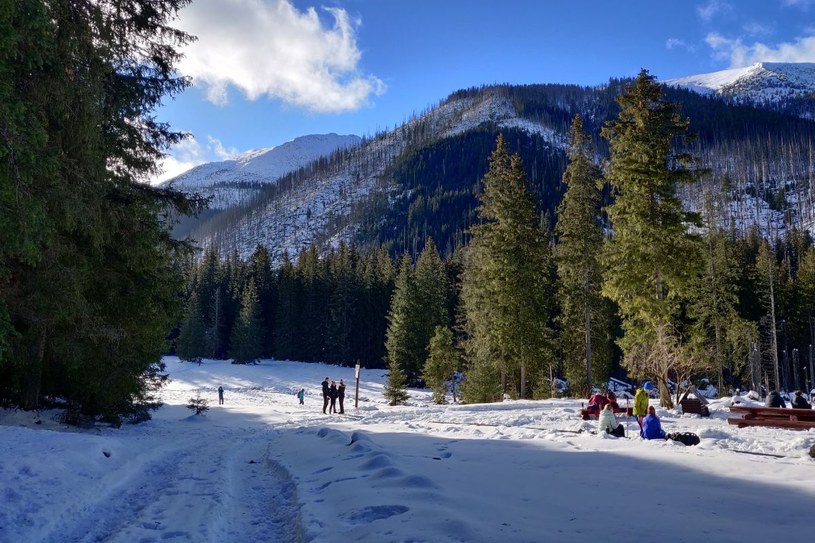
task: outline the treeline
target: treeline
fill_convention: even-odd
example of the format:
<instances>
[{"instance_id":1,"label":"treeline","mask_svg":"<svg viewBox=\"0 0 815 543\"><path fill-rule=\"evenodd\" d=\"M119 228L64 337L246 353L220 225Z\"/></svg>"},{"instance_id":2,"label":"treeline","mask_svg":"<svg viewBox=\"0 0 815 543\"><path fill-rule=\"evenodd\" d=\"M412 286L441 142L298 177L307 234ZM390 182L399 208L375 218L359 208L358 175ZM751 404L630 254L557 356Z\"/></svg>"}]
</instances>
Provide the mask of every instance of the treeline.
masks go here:
<instances>
[{"instance_id":1,"label":"treeline","mask_svg":"<svg viewBox=\"0 0 815 543\"><path fill-rule=\"evenodd\" d=\"M324 362L347 365L360 361L368 367L383 367L386 320L395 278L394 263L385 250L361 253L354 245L341 245L321 258L314 246L300 253L294 262L286 257L282 265L273 269L268 249L259 245L249 260L243 261L235 254L223 261L214 249L208 250L202 259L190 267L187 309L177 342L177 353L182 359L227 358L243 363L269 358Z\"/></svg>"},{"instance_id":2,"label":"treeline","mask_svg":"<svg viewBox=\"0 0 815 543\"><path fill-rule=\"evenodd\" d=\"M439 389L455 368L468 374L463 393L467 401L495 401L505 395L536 398L549 394L554 376L568 379L571 394L584 394L613 375L652 379L661 386L663 402L670 403L667 384L705 376L721 387L805 388L812 377L815 328L815 250L810 234L794 227L770 241L756 228L741 230L726 226L729 184L709 183L698 189L703 213L688 212L678 194L681 187L699 185L706 172L688 151L698 148L689 136L690 121L646 72L619 99L619 117L602 128L610 149L610 161L598 167L593 141L579 116L573 119L562 187L566 191L551 220L539 184L531 181L530 167L503 136L499 136L476 200L473 223L461 237L447 240L440 255L432 236L424 237L419 249L396 244L365 251L343 244L321 258L314 246L273 271L267 251L261 246L247 263L234 256L221 263L213 250L193 268L187 317L177 344L183 358L231 357L237 362L250 362L264 356L346 364L359 360L368 367L390 367L387 397L395 404L406 400L405 385L426 382ZM407 159L419 168L434 150ZM410 212L420 218L419 203L428 195L419 193ZM426 186L441 186L443 170ZM399 254L388 256L392 247L399 246Z\"/></svg>"}]
</instances>

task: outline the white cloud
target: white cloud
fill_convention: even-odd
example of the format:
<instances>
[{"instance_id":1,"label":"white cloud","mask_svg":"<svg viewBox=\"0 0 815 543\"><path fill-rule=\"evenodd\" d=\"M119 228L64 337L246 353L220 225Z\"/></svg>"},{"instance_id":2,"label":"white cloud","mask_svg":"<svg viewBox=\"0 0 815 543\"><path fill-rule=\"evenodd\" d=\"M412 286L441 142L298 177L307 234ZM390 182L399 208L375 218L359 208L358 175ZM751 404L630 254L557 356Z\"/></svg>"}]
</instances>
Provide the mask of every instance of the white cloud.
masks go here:
<instances>
[{"instance_id":1,"label":"white cloud","mask_svg":"<svg viewBox=\"0 0 815 543\"><path fill-rule=\"evenodd\" d=\"M684 49L692 52L695 51L695 47L688 44L684 40L677 38L668 38L665 45L668 50L680 49Z\"/></svg>"},{"instance_id":2,"label":"white cloud","mask_svg":"<svg viewBox=\"0 0 815 543\"><path fill-rule=\"evenodd\" d=\"M719 14L732 13L733 11L733 6L728 2L724 0L709 0L708 2L697 7L697 13L702 20L709 21Z\"/></svg>"},{"instance_id":3,"label":"white cloud","mask_svg":"<svg viewBox=\"0 0 815 543\"><path fill-rule=\"evenodd\" d=\"M161 173L149 182L153 184L158 184L173 178L200 164L221 160L228 160L239 154L238 150L234 148L226 148L219 139L207 135L207 144L202 144L192 137L184 140L171 148L164 159L159 162Z\"/></svg>"},{"instance_id":4,"label":"white cloud","mask_svg":"<svg viewBox=\"0 0 815 543\"><path fill-rule=\"evenodd\" d=\"M758 62L815 62L815 35L797 39L793 42L787 42L774 45L769 45L759 42L745 44L740 38L730 39L716 33L710 33L705 40L712 49L715 58L729 61L731 67L742 67Z\"/></svg>"},{"instance_id":5,"label":"white cloud","mask_svg":"<svg viewBox=\"0 0 815 543\"><path fill-rule=\"evenodd\" d=\"M351 19L345 10L338 8L322 8L327 16L333 20L333 27L326 27L314 7L301 12L288 0L197 0L182 11L179 27L198 37L198 41L185 48L185 58L178 64L182 73L192 76L195 84L205 87L208 99L217 104L227 103L229 87L240 89L250 101L265 96L317 112L340 112L358 109L367 103L370 96L382 94L386 85L377 77L360 73L359 65L361 53L357 45L355 32L359 22Z\"/></svg>"}]
</instances>

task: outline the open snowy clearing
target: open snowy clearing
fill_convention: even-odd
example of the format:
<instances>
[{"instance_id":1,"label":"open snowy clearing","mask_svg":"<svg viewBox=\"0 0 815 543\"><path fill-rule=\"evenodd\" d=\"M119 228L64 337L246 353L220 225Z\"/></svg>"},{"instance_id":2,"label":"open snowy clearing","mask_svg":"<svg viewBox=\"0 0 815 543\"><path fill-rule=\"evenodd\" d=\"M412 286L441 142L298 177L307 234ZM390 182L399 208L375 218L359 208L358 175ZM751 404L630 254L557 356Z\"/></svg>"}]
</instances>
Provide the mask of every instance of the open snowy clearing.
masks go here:
<instances>
[{"instance_id":1,"label":"open snowy clearing","mask_svg":"<svg viewBox=\"0 0 815 543\"><path fill-rule=\"evenodd\" d=\"M208 360L199 365L166 359L172 382L163 392L164 406L148 424L77 431L54 422L50 413L0 412L0 542L318 542L355 541L378 542L503 542L625 540L632 541L753 541L809 532L815 499L815 462L807 453L815 441L815 432L762 428L739 429L727 424L729 397L714 401L710 419L657 408L666 431L694 431L702 438L700 445L691 448L672 441L644 441L635 436L636 422L629 422L629 439L592 434L597 423L579 420L580 400L513 401L488 405L432 405L429 391L411 390L410 406L389 407L382 396L385 370L362 370L359 407L354 409L354 369L293 362L266 361L253 367ZM344 415L323 415L319 384L325 376L348 383ZM184 406L199 393L211 407L198 417ZM225 405L218 406L217 386L225 388ZM305 406L299 406L295 393L305 387Z\"/></svg>"}]
</instances>

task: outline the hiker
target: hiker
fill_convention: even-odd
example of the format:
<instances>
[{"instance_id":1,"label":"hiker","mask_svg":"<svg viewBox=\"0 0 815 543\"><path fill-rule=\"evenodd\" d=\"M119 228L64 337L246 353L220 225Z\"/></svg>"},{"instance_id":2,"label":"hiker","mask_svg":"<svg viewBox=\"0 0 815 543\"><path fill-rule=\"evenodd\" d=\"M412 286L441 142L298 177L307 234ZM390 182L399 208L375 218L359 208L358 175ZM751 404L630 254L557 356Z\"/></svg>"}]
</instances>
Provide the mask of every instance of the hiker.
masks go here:
<instances>
[{"instance_id":1,"label":"hiker","mask_svg":"<svg viewBox=\"0 0 815 543\"><path fill-rule=\"evenodd\" d=\"M653 385L650 381L646 381L642 386L638 388L635 394L634 403L632 414L635 416L640 427L642 429L644 416L647 414L649 405L649 391L653 389Z\"/></svg>"},{"instance_id":2,"label":"hiker","mask_svg":"<svg viewBox=\"0 0 815 543\"><path fill-rule=\"evenodd\" d=\"M336 406L336 401L338 397L338 391L337 386L335 381L331 381L331 384L329 388L329 394L330 404L329 413L337 413Z\"/></svg>"},{"instance_id":3,"label":"hiker","mask_svg":"<svg viewBox=\"0 0 815 543\"><path fill-rule=\"evenodd\" d=\"M606 402L611 405L613 409L619 409L619 404L618 404L616 395L611 389L607 389L605 396Z\"/></svg>"},{"instance_id":4,"label":"hiker","mask_svg":"<svg viewBox=\"0 0 815 543\"><path fill-rule=\"evenodd\" d=\"M607 402L606 397L598 392L591 395L588 401L587 412L590 414L599 414L604 407Z\"/></svg>"},{"instance_id":5,"label":"hiker","mask_svg":"<svg viewBox=\"0 0 815 543\"><path fill-rule=\"evenodd\" d=\"M299 405L304 405L304 394L305 392L303 388L301 388L297 394L297 396L299 400Z\"/></svg>"},{"instance_id":6,"label":"hiker","mask_svg":"<svg viewBox=\"0 0 815 543\"><path fill-rule=\"evenodd\" d=\"M344 415L344 402L346 386L342 378L338 386L339 413Z\"/></svg>"},{"instance_id":7,"label":"hiker","mask_svg":"<svg viewBox=\"0 0 815 543\"><path fill-rule=\"evenodd\" d=\"M771 408L786 408L786 404L781 396L778 391L772 390L768 395L766 399L765 406Z\"/></svg>"},{"instance_id":8,"label":"hiker","mask_svg":"<svg viewBox=\"0 0 815 543\"><path fill-rule=\"evenodd\" d=\"M660 421L655 412L655 408L652 406L648 406L648 415L643 419L641 435L644 439L667 439L665 432L662 430Z\"/></svg>"},{"instance_id":9,"label":"hiker","mask_svg":"<svg viewBox=\"0 0 815 543\"><path fill-rule=\"evenodd\" d=\"M624 437L625 431L622 425L618 423L611 404L607 403L601 412L599 418L598 433L602 433L604 431L609 434L619 437Z\"/></svg>"},{"instance_id":10,"label":"hiker","mask_svg":"<svg viewBox=\"0 0 815 543\"><path fill-rule=\"evenodd\" d=\"M802 391L798 390L794 392L794 397L792 401L792 408L801 409L810 409L812 408L811 404L807 401L803 395Z\"/></svg>"},{"instance_id":11,"label":"hiker","mask_svg":"<svg viewBox=\"0 0 815 543\"><path fill-rule=\"evenodd\" d=\"M329 392L329 378L326 376L322 383L322 392L324 401L323 408L323 413L326 414L326 410L329 404L330 397Z\"/></svg>"},{"instance_id":12,"label":"hiker","mask_svg":"<svg viewBox=\"0 0 815 543\"><path fill-rule=\"evenodd\" d=\"M219 386L218 391L219 406L224 404L224 390L222 386Z\"/></svg>"}]
</instances>

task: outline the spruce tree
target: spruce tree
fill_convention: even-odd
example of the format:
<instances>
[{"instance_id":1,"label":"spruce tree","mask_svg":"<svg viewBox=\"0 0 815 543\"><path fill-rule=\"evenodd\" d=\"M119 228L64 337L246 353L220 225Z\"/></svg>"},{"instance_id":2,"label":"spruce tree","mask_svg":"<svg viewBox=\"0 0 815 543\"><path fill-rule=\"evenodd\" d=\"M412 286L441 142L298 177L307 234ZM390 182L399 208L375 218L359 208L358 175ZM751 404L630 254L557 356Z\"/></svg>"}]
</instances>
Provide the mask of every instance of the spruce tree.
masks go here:
<instances>
[{"instance_id":1,"label":"spruce tree","mask_svg":"<svg viewBox=\"0 0 815 543\"><path fill-rule=\"evenodd\" d=\"M466 401L492 401L496 383L485 382L475 386L475 377L490 379L498 373L502 377L501 392L528 397L527 382L534 383L538 391L547 378L545 366L554 362L553 333L551 326L554 296L553 267L548 239L538 225L535 203L527 187L526 178L519 155L509 156L503 137L499 136L490 159L490 168L485 177L478 214L483 223L471 228L472 238L464 264L461 297L465 321L466 347L470 364L468 376L470 387L463 387L462 393ZM467 390L480 392L476 400L467 397Z\"/></svg>"},{"instance_id":2,"label":"spruce tree","mask_svg":"<svg viewBox=\"0 0 815 543\"><path fill-rule=\"evenodd\" d=\"M207 357L208 352L206 348L206 326L204 320L203 309L199 290L195 289L191 293L187 301L185 317L181 324L179 336L177 340L176 350L177 354L181 360L188 361L200 362L202 358Z\"/></svg>"},{"instance_id":3,"label":"spruce tree","mask_svg":"<svg viewBox=\"0 0 815 543\"><path fill-rule=\"evenodd\" d=\"M448 326L437 326L431 339L428 350L429 355L424 367L422 376L426 383L433 391L433 399L436 404L446 404L447 381L459 365L458 355L453 344L453 335Z\"/></svg>"},{"instance_id":4,"label":"spruce tree","mask_svg":"<svg viewBox=\"0 0 815 543\"><path fill-rule=\"evenodd\" d=\"M647 71L642 70L633 85L617 98L621 111L616 119L607 123L601 135L608 140L611 152L606 177L615 200L606 209L613 233L606 243L603 258L605 269L603 293L619 305L624 336L619 342L624 354L624 365L634 376L651 378L659 383L662 405L671 406L672 402L667 385L670 374L684 355L681 351L684 341L680 319L681 304L687 295L687 285L699 270L699 246L697 238L689 234L687 227L695 218L685 211L677 195L677 186L697 180L689 155L673 148L687 143L688 120L680 115L677 105L665 100L663 89Z\"/></svg>"},{"instance_id":5,"label":"spruce tree","mask_svg":"<svg viewBox=\"0 0 815 543\"><path fill-rule=\"evenodd\" d=\"M229 354L234 363L242 364L257 362L263 353L263 332L264 328L259 297L254 279L250 279L242 295L241 309L237 321L232 330L231 345Z\"/></svg>"},{"instance_id":6,"label":"spruce tree","mask_svg":"<svg viewBox=\"0 0 815 543\"><path fill-rule=\"evenodd\" d=\"M387 363L396 384L407 379L406 372L412 368L418 370L420 361L424 360L423 346L418 335L417 312L418 307L416 303L414 270L410 256L405 252L400 261L389 312L385 346Z\"/></svg>"},{"instance_id":7,"label":"spruce tree","mask_svg":"<svg viewBox=\"0 0 815 543\"><path fill-rule=\"evenodd\" d=\"M191 38L169 25L186 0L107 2L48 1L7 3L0 18L0 160L5 165L0 170L0 276L0 377L12 386L14 399L22 408L35 408L43 395L62 397L85 415L103 414L114 419L147 399L160 378L164 337L179 318L182 275L178 260L189 248L171 238L166 217L192 212L196 203L173 190L153 188L141 182L156 170L162 150L182 137L154 119L153 110L165 99L181 91L189 82L176 74L177 49Z\"/></svg>"},{"instance_id":8,"label":"spruce tree","mask_svg":"<svg viewBox=\"0 0 815 543\"><path fill-rule=\"evenodd\" d=\"M562 178L567 190L559 207L556 231L558 242L556 249L559 285L558 293L560 312L560 345L563 353L565 374L572 394L589 395L594 384L607 382L611 362L610 339L611 313L609 301L601 295L602 267L599 261L604 236L600 219L601 193L598 185L601 174L595 163L591 140L584 131L582 118L578 115L573 120L568 151L569 163Z\"/></svg>"}]
</instances>

